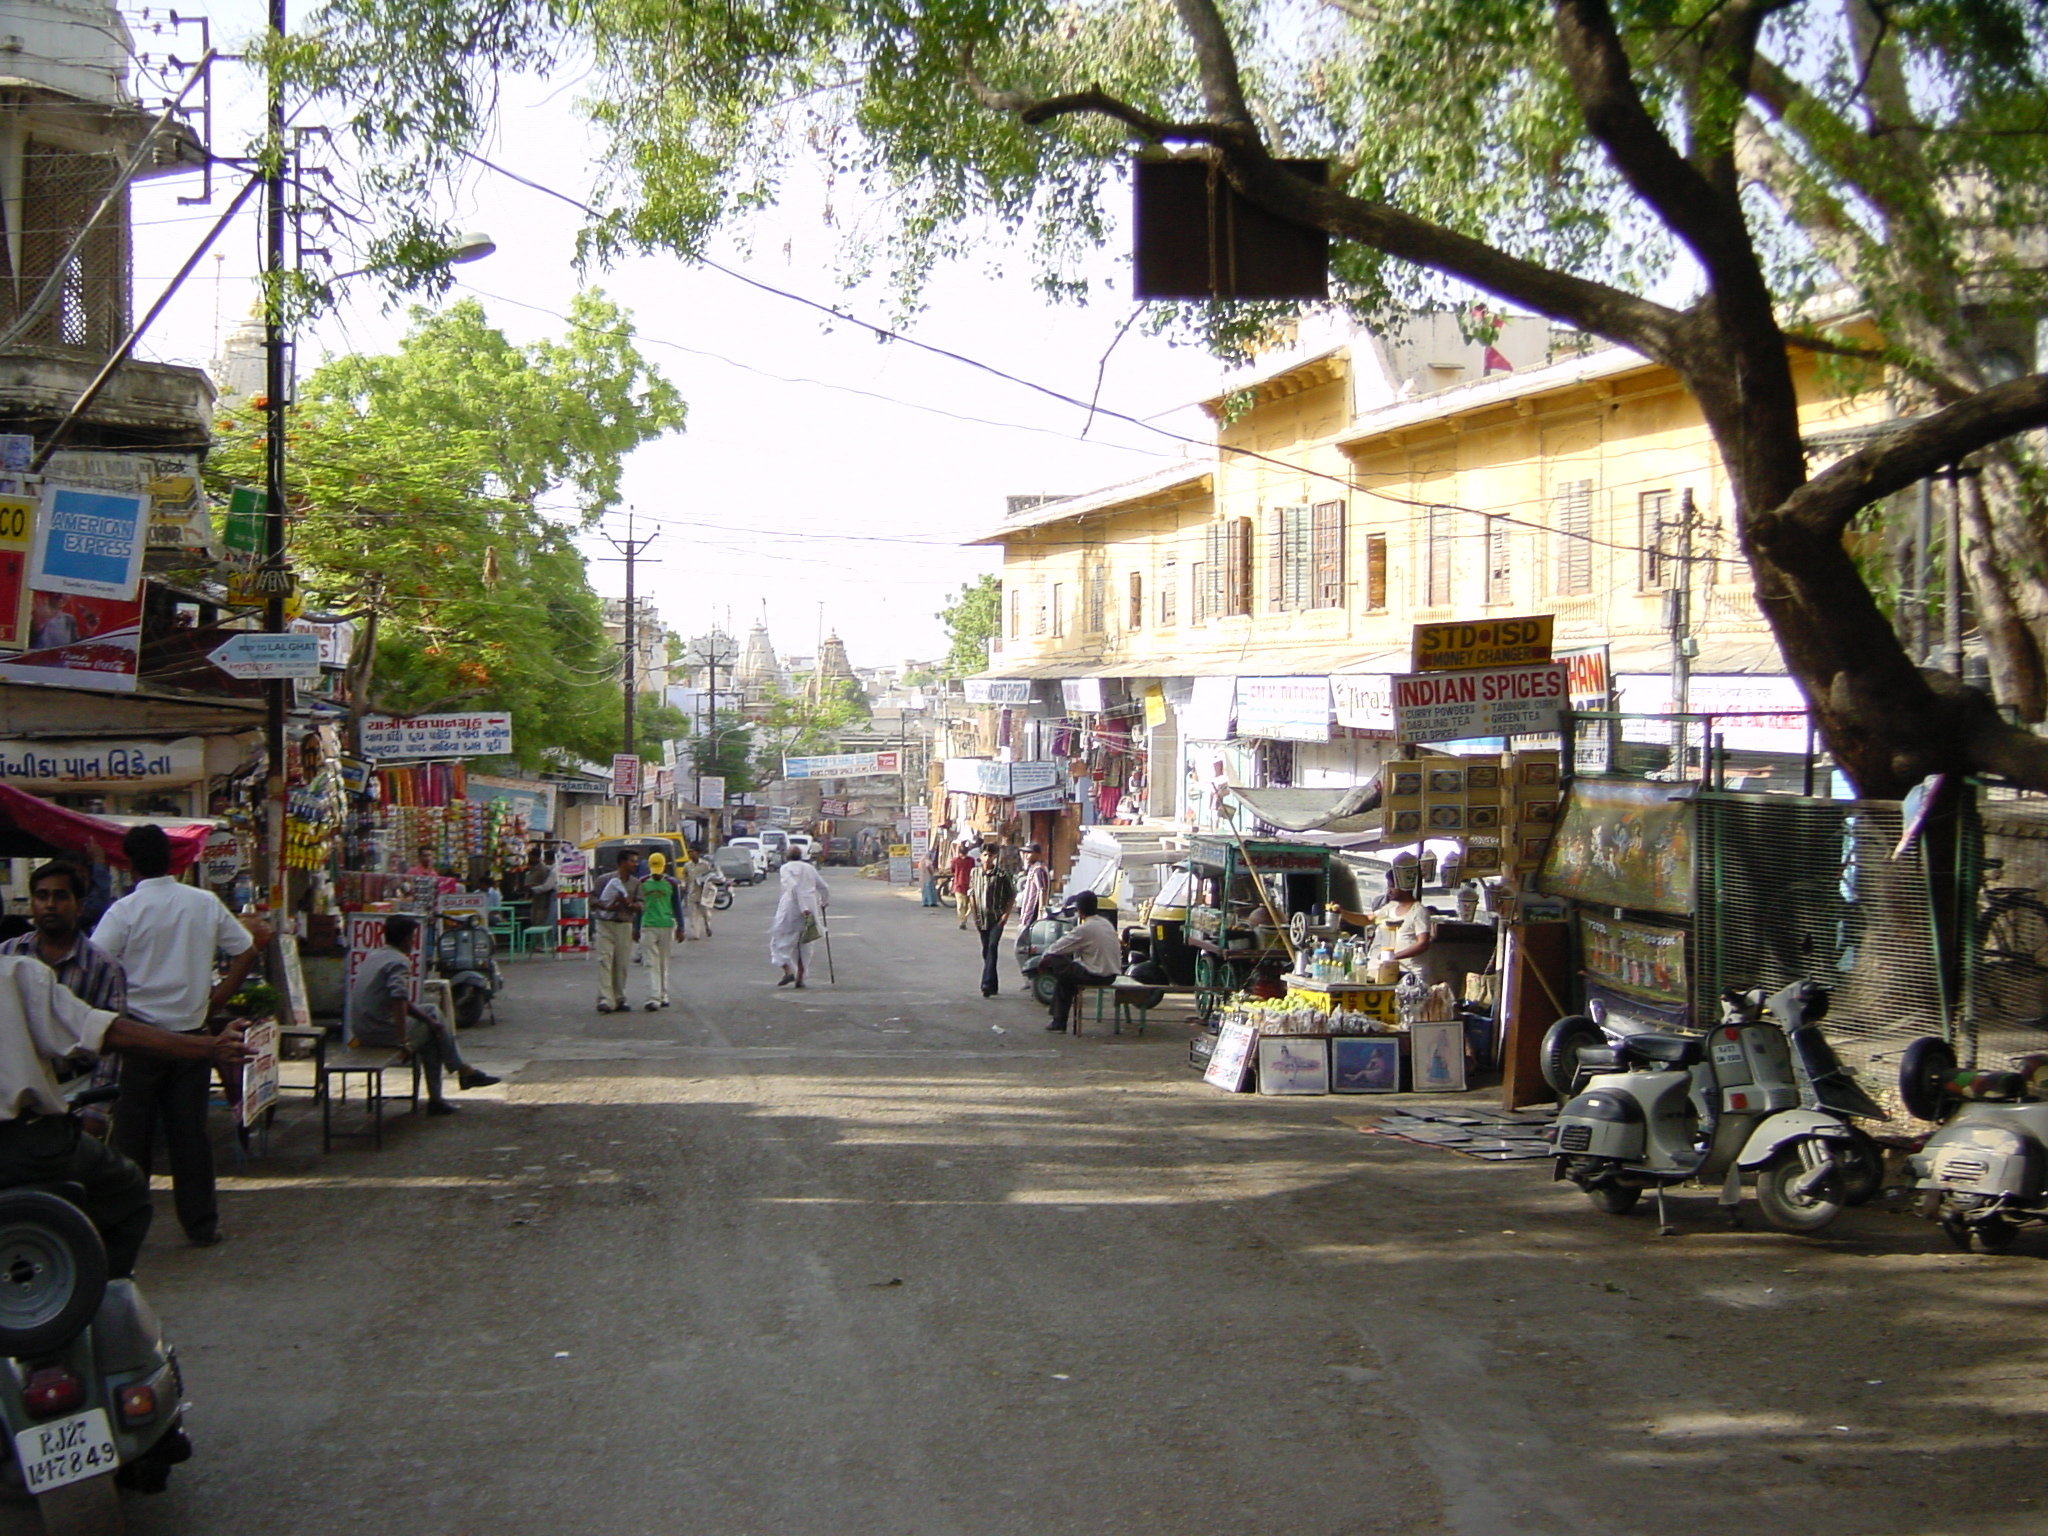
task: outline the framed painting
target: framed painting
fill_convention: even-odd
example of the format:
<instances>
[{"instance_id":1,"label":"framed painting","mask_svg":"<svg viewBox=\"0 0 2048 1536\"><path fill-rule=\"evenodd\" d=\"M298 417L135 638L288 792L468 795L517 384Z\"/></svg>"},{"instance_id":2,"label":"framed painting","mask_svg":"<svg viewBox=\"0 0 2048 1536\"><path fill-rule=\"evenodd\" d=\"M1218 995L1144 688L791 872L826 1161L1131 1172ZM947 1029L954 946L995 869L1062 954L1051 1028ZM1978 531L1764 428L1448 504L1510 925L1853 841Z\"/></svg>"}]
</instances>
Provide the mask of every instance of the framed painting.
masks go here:
<instances>
[{"instance_id":1,"label":"framed painting","mask_svg":"<svg viewBox=\"0 0 2048 1536\"><path fill-rule=\"evenodd\" d=\"M1265 1036L1258 1043L1258 1092L1263 1095L1319 1095L1329 1093L1329 1062L1328 1041L1321 1038L1293 1036Z\"/></svg>"},{"instance_id":2,"label":"framed painting","mask_svg":"<svg viewBox=\"0 0 2048 1536\"><path fill-rule=\"evenodd\" d=\"M1410 1026L1412 1083L1415 1092L1459 1092L1466 1088L1465 1047L1463 1026L1460 1022L1416 1023Z\"/></svg>"},{"instance_id":3,"label":"framed painting","mask_svg":"<svg viewBox=\"0 0 2048 1536\"><path fill-rule=\"evenodd\" d=\"M1631 779L1575 778L1569 786L1539 879L1541 891L1597 905L1688 917L1694 911L1694 807L1688 790L1671 784Z\"/></svg>"},{"instance_id":4,"label":"framed painting","mask_svg":"<svg viewBox=\"0 0 2048 1536\"><path fill-rule=\"evenodd\" d=\"M1396 1036L1336 1037L1330 1041L1331 1061L1330 1087L1333 1093L1362 1094L1399 1092L1401 1083L1400 1042Z\"/></svg>"}]
</instances>

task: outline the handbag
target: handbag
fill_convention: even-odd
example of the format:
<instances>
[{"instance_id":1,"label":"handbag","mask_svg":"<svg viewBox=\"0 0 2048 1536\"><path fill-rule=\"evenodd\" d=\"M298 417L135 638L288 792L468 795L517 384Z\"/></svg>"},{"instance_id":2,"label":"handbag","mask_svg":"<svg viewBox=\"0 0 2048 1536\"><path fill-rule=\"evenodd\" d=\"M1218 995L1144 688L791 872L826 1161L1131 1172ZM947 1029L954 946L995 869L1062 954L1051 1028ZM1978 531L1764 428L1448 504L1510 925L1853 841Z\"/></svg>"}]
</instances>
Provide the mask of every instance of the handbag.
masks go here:
<instances>
[{"instance_id":1,"label":"handbag","mask_svg":"<svg viewBox=\"0 0 2048 1536\"><path fill-rule=\"evenodd\" d=\"M806 910L799 941L805 945L816 942L823 936L815 915Z\"/></svg>"}]
</instances>

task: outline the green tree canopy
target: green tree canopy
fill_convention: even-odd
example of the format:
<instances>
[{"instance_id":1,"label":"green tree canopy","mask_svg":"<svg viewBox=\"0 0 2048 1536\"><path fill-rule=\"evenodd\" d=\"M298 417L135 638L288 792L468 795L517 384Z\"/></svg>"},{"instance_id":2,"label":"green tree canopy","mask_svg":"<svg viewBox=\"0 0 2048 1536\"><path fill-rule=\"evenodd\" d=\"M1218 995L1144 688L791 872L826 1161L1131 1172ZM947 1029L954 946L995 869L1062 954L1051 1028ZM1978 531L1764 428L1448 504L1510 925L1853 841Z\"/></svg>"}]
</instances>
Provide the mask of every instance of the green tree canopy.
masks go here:
<instances>
[{"instance_id":1,"label":"green tree canopy","mask_svg":"<svg viewBox=\"0 0 2048 1536\"><path fill-rule=\"evenodd\" d=\"M765 709L754 727L755 745L752 776L756 787L767 787L783 778L783 757L828 754L840 750L842 737L849 727L871 715L866 698L856 682L842 679L828 684L821 692L802 687L793 694L770 688L765 697Z\"/></svg>"},{"instance_id":2,"label":"green tree canopy","mask_svg":"<svg viewBox=\"0 0 2048 1536\"><path fill-rule=\"evenodd\" d=\"M681 424L681 403L634 351L628 318L596 296L580 312L605 316L605 342L513 348L471 302L434 316L421 312L397 353L329 361L304 380L286 428L291 553L310 603L357 617L361 633L350 673L352 710L409 714L452 705L510 710L518 756L531 767L552 747L606 760L617 747L623 718L618 659L574 536L582 518L552 518L536 504L561 482L579 487L592 513L614 492L624 452ZM260 411L232 407L220 420L208 477L216 489L262 481L265 423ZM580 398L554 370L570 350L592 393ZM540 404L552 392L573 449L550 433ZM641 715L643 741L658 755L664 721L656 710Z\"/></svg>"},{"instance_id":3,"label":"green tree canopy","mask_svg":"<svg viewBox=\"0 0 2048 1536\"><path fill-rule=\"evenodd\" d=\"M982 0L907 9L884 0L753 0L716 9L607 0L329 0L306 55L309 78L343 101L404 211L484 129L495 71L575 59L612 162L590 246L699 252L718 227L773 202L799 156L864 189L873 208L848 252L850 272L882 259L912 292L936 260L985 243L990 225L1030 242L1050 287L1111 227L1105 200L1133 149L1201 158L1266 212L1331 233L1339 299L1366 314L1484 293L1671 366L1700 405L1724 462L1760 603L1834 753L1866 793L1896 793L1931 771L1993 771L2048 789L2048 741L2004 726L1981 694L1915 668L1853 558L1847 539L1860 512L1947 465L1991 450L2018 486L2033 472L2011 438L2048 423L2048 374L2004 337L2039 309L2048 215L2048 8L2018 0L1332 0L1318 7L1267 0ZM1975 515L1972 565L2012 706L2039 714L2048 549L2035 502L2008 494ZM1806 462L1788 346L1842 353L1911 386L1909 421L1816 472ZM1259 334L1271 307L1217 304L1184 315L1224 347ZM1329 174L1313 181L1281 160L1325 158ZM1876 342L1829 316L1873 324Z\"/></svg>"},{"instance_id":4,"label":"green tree canopy","mask_svg":"<svg viewBox=\"0 0 2048 1536\"><path fill-rule=\"evenodd\" d=\"M1000 635L1002 586L995 574L984 574L973 582L965 584L936 616L944 624L951 644L940 668L947 678L957 678L984 671L989 666L990 642Z\"/></svg>"}]
</instances>

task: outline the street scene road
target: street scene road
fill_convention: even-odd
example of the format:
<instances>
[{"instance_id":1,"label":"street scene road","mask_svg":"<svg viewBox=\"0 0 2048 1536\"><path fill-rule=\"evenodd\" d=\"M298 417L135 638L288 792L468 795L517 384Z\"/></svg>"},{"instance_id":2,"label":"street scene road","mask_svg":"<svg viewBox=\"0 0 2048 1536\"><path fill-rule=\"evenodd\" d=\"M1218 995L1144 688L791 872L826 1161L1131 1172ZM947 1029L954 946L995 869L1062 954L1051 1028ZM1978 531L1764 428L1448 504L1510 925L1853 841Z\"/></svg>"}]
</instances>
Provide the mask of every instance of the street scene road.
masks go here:
<instances>
[{"instance_id":1,"label":"street scene road","mask_svg":"<svg viewBox=\"0 0 2048 1536\"><path fill-rule=\"evenodd\" d=\"M597 1016L589 961L532 959L512 965L497 1024L464 1037L472 1058L506 1078L443 1121L396 1114L381 1153L362 1142L322 1158L312 1112L288 1108L267 1157L223 1173L223 1246L188 1248L161 1215L139 1271L185 1361L196 1455L161 1498L127 1501L136 1532L721 1533L1618 1533L2022 1533L2040 1529L2040 1249L1966 1257L1887 1204L1852 1212L1817 1241L1723 1228L1702 1193L1676 1200L1680 1236L1658 1239L1650 1216L1603 1217L1539 1163L1492 1165L1358 1131L1388 1100L1223 1095L1186 1068L1188 1027L1160 1019L1144 1035L1051 1036L1007 964L1002 997L979 998L975 946L947 911L835 870L832 983L777 990L764 954L770 891L743 891L710 940L683 948L675 1007L617 1014Z\"/></svg>"}]
</instances>

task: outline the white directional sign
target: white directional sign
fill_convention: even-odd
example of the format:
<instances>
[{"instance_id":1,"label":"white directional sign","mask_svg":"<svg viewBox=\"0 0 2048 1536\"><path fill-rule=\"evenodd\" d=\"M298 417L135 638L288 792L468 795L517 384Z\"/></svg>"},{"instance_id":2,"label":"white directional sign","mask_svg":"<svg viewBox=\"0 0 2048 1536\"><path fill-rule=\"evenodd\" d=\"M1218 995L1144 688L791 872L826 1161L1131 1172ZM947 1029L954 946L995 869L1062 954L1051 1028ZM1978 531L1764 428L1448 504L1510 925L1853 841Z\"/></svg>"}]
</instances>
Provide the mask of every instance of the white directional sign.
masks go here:
<instances>
[{"instance_id":1,"label":"white directional sign","mask_svg":"<svg viewBox=\"0 0 2048 1536\"><path fill-rule=\"evenodd\" d=\"M296 633L240 632L210 654L209 660L228 675L241 680L312 678L320 675L320 638L316 634Z\"/></svg>"}]
</instances>

